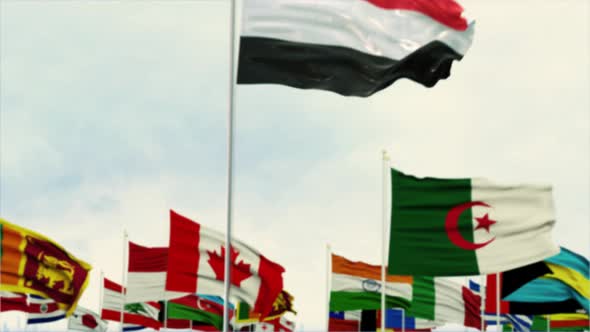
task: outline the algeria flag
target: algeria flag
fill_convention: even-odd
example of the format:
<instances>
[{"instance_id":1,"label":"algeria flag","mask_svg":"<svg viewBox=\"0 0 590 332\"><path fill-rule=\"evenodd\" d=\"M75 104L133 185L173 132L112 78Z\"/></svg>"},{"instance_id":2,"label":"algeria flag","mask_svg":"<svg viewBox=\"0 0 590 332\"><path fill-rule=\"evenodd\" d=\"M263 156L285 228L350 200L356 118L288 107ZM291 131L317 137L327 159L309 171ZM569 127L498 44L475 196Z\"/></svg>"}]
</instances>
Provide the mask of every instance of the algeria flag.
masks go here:
<instances>
[{"instance_id":1,"label":"algeria flag","mask_svg":"<svg viewBox=\"0 0 590 332\"><path fill-rule=\"evenodd\" d=\"M170 291L203 294L223 294L225 273L224 260L226 255L224 234L207 228L189 219L171 211L169 252L166 282L166 290ZM253 307L253 311L265 317L271 312L274 303L283 288L282 274L285 270L282 266L268 259L250 246L234 239L232 243L230 256L231 262L231 296L248 303Z\"/></svg>"},{"instance_id":2,"label":"algeria flag","mask_svg":"<svg viewBox=\"0 0 590 332\"><path fill-rule=\"evenodd\" d=\"M391 182L392 204L388 270L389 274L442 276L491 274L517 268L559 254L559 247L554 243L551 234L555 221L551 187L535 185L499 185L484 179L451 179L419 178L391 169Z\"/></svg>"}]
</instances>

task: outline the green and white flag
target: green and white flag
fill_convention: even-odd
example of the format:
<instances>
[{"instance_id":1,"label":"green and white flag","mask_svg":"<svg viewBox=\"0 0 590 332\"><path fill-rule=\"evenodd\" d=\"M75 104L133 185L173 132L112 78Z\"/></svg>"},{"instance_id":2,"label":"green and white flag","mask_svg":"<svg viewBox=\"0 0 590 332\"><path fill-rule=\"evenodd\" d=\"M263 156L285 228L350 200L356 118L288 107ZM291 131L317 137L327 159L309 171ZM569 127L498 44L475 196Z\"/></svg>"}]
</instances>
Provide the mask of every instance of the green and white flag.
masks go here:
<instances>
[{"instance_id":1,"label":"green and white flag","mask_svg":"<svg viewBox=\"0 0 590 332\"><path fill-rule=\"evenodd\" d=\"M555 221L551 187L535 185L499 185L484 179L453 179L419 178L391 169L392 203L388 273L399 275L451 276L456 275L477 275L501 272L539 261L559 253L559 247L554 243L551 234Z\"/></svg>"}]
</instances>

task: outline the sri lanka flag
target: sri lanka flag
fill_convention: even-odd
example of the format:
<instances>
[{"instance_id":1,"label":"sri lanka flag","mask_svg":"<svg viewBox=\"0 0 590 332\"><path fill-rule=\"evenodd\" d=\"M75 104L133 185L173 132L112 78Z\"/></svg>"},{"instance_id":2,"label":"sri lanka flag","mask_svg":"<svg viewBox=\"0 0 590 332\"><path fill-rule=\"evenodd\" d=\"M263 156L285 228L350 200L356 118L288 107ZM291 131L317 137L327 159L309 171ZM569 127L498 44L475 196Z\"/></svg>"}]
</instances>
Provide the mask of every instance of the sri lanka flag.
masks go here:
<instances>
[{"instance_id":1,"label":"sri lanka flag","mask_svg":"<svg viewBox=\"0 0 590 332\"><path fill-rule=\"evenodd\" d=\"M246 0L243 5L238 74L237 84L256 84L263 83L280 84L303 89L322 89L345 95L366 97L387 87L400 78L407 78L431 88L441 79L448 78L453 60L461 60L472 43L474 24L463 17L463 8L453 0L315 0L311 1L293 0Z\"/></svg>"},{"instance_id":2,"label":"sri lanka flag","mask_svg":"<svg viewBox=\"0 0 590 332\"><path fill-rule=\"evenodd\" d=\"M54 241L32 231L10 223L0 217L0 263L1 267L0 290L36 295L54 300L61 309L65 310L68 317L73 311L88 282L89 273L91 266L87 263L75 257Z\"/></svg>"}]
</instances>

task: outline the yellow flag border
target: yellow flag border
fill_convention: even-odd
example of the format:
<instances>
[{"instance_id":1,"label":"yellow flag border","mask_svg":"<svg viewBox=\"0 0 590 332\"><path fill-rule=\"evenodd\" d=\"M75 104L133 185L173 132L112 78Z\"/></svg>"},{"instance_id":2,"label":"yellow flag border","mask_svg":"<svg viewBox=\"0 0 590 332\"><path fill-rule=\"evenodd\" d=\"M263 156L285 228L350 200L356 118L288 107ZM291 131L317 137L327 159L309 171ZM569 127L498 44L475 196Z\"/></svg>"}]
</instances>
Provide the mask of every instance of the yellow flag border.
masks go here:
<instances>
[{"instance_id":1,"label":"yellow flag border","mask_svg":"<svg viewBox=\"0 0 590 332\"><path fill-rule=\"evenodd\" d=\"M23 234L30 234L45 241L49 242L61 250L71 259L75 261L88 271L88 272L77 296L69 307L65 304L56 302L60 309L66 310L66 317L70 316L76 308L80 298L88 285L90 277L90 271L92 270L92 266L86 262L76 257L55 241L47 237L36 232L14 224L0 217L0 224L8 226L15 229ZM0 290L22 293L24 286L4 285L0 284ZM32 294L50 298L46 293L36 290L28 288L27 294Z\"/></svg>"}]
</instances>

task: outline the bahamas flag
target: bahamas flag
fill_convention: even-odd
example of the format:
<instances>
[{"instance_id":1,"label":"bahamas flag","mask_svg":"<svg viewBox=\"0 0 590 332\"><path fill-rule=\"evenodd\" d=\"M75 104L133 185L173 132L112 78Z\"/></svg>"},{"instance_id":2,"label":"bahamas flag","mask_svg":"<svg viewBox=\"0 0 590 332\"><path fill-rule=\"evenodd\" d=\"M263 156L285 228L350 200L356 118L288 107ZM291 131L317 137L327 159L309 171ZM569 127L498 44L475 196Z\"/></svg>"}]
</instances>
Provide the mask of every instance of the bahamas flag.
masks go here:
<instances>
[{"instance_id":1,"label":"bahamas flag","mask_svg":"<svg viewBox=\"0 0 590 332\"><path fill-rule=\"evenodd\" d=\"M5 291L36 295L54 300L61 310L66 310L66 315L70 315L74 309L88 282L89 273L91 266L85 262L78 259L55 242L43 236L32 231L10 223L0 217L0 263L1 267L0 274L0 291Z\"/></svg>"},{"instance_id":2,"label":"bahamas flag","mask_svg":"<svg viewBox=\"0 0 590 332\"><path fill-rule=\"evenodd\" d=\"M560 253L544 261L551 272L529 282L504 298L505 301L548 303L553 302L561 302L573 299L587 312L590 311L590 283L589 272L590 264L586 258L562 247Z\"/></svg>"}]
</instances>

